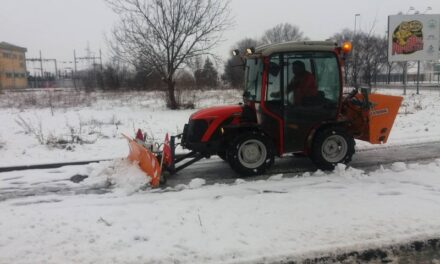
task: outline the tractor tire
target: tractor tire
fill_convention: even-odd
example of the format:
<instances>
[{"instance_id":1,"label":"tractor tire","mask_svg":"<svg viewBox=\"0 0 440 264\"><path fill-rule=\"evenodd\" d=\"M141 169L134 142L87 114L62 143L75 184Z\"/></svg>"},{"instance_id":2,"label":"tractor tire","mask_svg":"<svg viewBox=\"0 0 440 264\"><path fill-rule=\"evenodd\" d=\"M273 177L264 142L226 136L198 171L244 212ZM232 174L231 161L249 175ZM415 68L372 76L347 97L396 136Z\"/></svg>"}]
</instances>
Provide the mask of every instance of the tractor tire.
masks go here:
<instances>
[{"instance_id":1,"label":"tractor tire","mask_svg":"<svg viewBox=\"0 0 440 264\"><path fill-rule=\"evenodd\" d=\"M262 174L273 164L274 158L274 149L267 137L260 133L256 132L250 132L237 137L228 149L227 156L228 161L232 169L242 176L249 176Z\"/></svg>"},{"instance_id":2,"label":"tractor tire","mask_svg":"<svg viewBox=\"0 0 440 264\"><path fill-rule=\"evenodd\" d=\"M348 134L343 128L339 127L331 127L321 131L316 135L312 144L312 148L310 157L312 161L319 169L324 170L333 170L338 163L342 163L346 164L350 162L355 151L354 147L355 143L354 138Z\"/></svg>"}]
</instances>

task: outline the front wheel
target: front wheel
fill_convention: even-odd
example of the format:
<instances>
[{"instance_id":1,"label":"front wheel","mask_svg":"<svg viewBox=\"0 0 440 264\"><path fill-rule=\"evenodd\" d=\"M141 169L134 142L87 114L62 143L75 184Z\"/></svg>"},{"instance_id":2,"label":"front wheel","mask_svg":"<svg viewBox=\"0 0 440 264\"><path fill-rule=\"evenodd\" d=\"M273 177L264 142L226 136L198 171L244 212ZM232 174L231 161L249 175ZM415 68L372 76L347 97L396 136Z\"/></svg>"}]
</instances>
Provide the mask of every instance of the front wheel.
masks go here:
<instances>
[{"instance_id":1,"label":"front wheel","mask_svg":"<svg viewBox=\"0 0 440 264\"><path fill-rule=\"evenodd\" d=\"M355 151L354 146L355 146L355 142L352 136L348 135L344 129L337 127L333 127L324 130L318 133L314 139L312 146L311 158L313 162L319 169L326 170L333 170L337 163L342 163L346 164L350 162Z\"/></svg>"},{"instance_id":2,"label":"front wheel","mask_svg":"<svg viewBox=\"0 0 440 264\"><path fill-rule=\"evenodd\" d=\"M261 174L273 164L274 156L274 150L266 136L256 132L254 133L248 133L238 137L231 145L228 150L228 155L227 153L228 160L232 168L238 173L243 176L248 176Z\"/></svg>"}]
</instances>

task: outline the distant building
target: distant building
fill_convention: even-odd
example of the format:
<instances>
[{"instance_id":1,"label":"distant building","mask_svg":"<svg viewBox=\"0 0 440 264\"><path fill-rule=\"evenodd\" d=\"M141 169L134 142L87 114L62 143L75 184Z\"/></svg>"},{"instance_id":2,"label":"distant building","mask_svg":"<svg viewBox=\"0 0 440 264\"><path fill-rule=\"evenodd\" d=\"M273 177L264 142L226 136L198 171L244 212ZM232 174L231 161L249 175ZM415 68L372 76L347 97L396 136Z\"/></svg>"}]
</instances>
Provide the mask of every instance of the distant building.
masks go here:
<instances>
[{"instance_id":1,"label":"distant building","mask_svg":"<svg viewBox=\"0 0 440 264\"><path fill-rule=\"evenodd\" d=\"M17 46L4 42L0 42L0 88L8 89L19 88L28 88L25 52L27 52L27 49L22 47Z\"/></svg>"}]
</instances>

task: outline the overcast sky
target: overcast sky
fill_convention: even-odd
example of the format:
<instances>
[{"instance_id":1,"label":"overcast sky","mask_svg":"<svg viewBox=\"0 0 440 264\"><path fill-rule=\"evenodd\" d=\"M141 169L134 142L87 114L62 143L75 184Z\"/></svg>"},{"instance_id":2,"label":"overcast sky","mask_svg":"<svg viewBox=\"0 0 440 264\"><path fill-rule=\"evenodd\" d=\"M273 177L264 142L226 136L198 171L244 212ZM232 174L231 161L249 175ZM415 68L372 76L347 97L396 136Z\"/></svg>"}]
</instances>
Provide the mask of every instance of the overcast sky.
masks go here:
<instances>
[{"instance_id":1,"label":"overcast sky","mask_svg":"<svg viewBox=\"0 0 440 264\"><path fill-rule=\"evenodd\" d=\"M323 40L345 28L354 29L355 13L362 15L357 20L359 30L369 30L375 21L375 33L380 34L385 34L388 15L400 12L406 13L411 6L423 13L429 7L433 8L428 14L440 14L440 0L366 0L362 1L354 0L349 1L335 0L307 0L303 1L289 0L231 0L231 7L235 22L235 27L224 33L224 42L213 52L223 57L228 56L233 44L244 37L259 38L265 30L279 23L287 22L299 26L306 36L313 40ZM4 41L28 48L27 58L37 57L40 49L44 58L55 58L59 60L72 60L74 48L79 56L84 56L87 45L93 52L102 49L105 59L108 52L105 37L118 18L106 4L103 0L0 0L0 41Z\"/></svg>"}]
</instances>

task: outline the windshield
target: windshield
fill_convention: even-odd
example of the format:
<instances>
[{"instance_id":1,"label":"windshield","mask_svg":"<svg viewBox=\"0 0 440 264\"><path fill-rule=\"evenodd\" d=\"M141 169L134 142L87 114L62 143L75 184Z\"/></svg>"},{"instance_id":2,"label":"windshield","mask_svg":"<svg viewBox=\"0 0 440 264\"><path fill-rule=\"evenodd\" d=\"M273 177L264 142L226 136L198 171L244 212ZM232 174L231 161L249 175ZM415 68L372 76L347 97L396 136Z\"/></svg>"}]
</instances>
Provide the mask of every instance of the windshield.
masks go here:
<instances>
[{"instance_id":1,"label":"windshield","mask_svg":"<svg viewBox=\"0 0 440 264\"><path fill-rule=\"evenodd\" d=\"M259 101L261 97L262 76L263 66L262 60L257 58L246 59L245 78L245 88L243 96L245 100L252 101Z\"/></svg>"}]
</instances>

